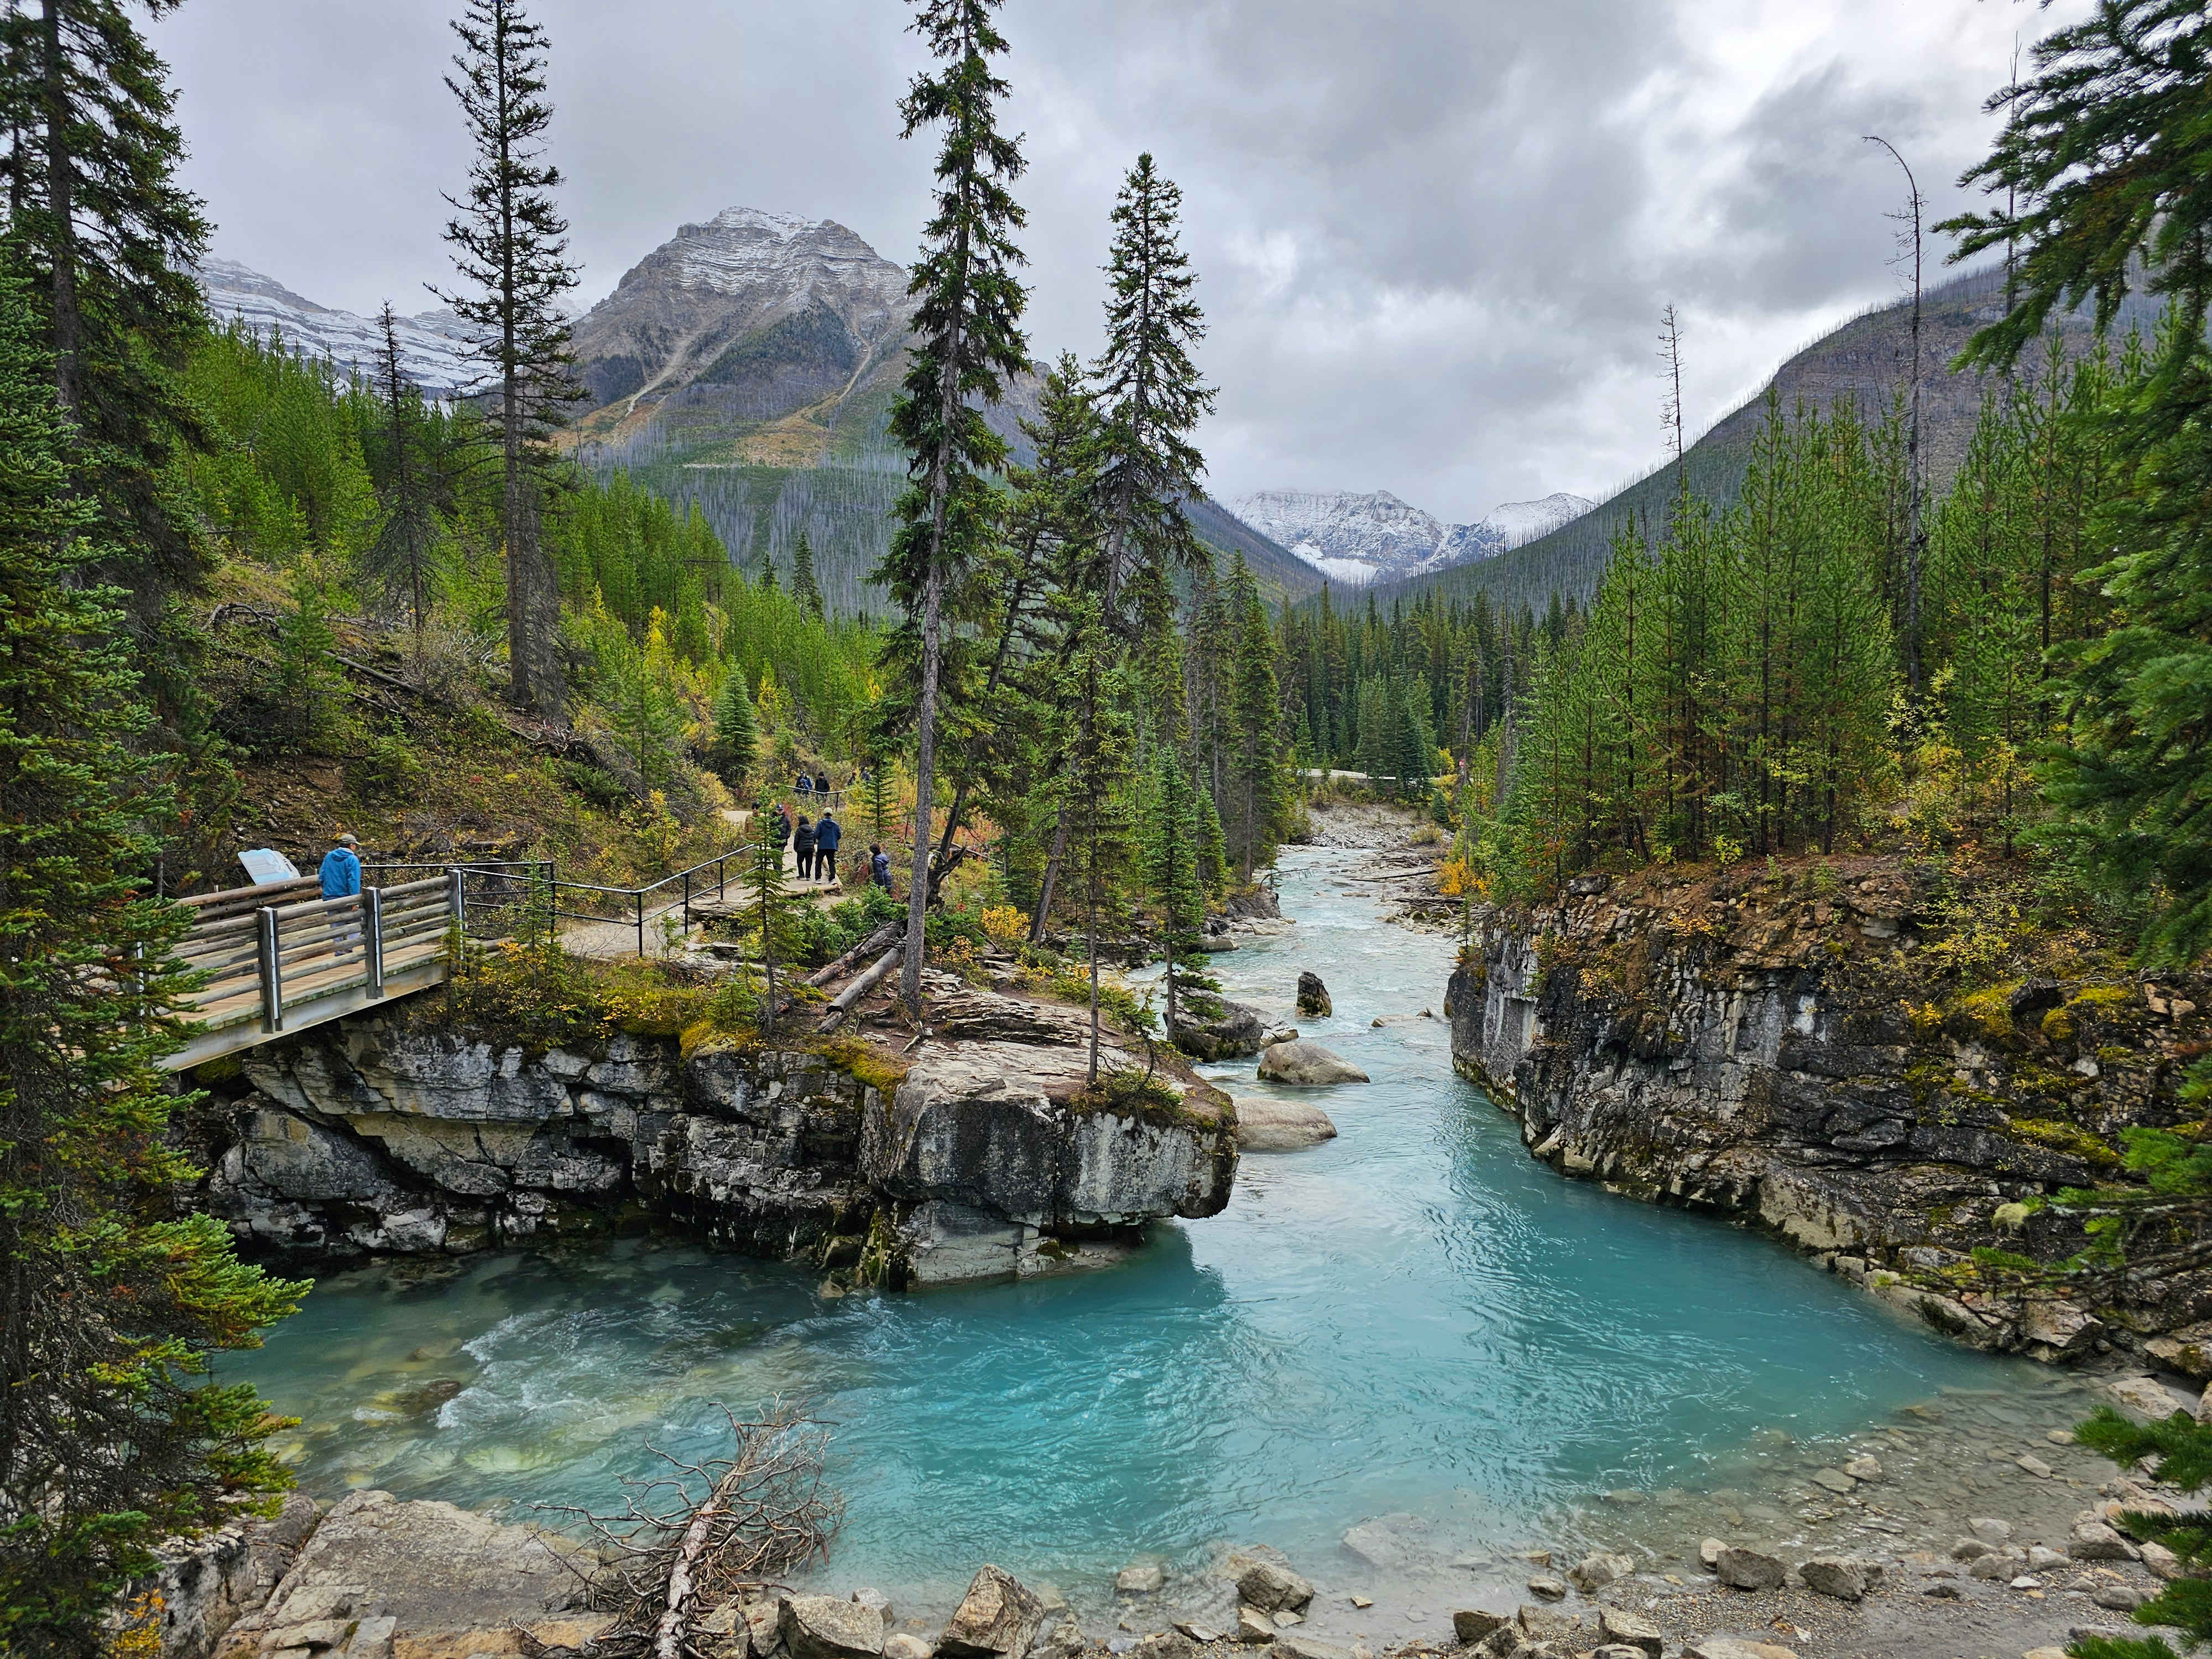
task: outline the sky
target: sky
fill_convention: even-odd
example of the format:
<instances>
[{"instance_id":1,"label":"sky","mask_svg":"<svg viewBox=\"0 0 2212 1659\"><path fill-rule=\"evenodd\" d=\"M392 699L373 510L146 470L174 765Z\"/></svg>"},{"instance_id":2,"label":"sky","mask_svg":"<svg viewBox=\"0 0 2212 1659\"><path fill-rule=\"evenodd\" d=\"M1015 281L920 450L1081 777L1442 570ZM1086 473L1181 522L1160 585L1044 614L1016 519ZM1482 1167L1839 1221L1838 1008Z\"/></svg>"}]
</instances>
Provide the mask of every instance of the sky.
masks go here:
<instances>
[{"instance_id":1,"label":"sky","mask_svg":"<svg viewBox=\"0 0 2212 1659\"><path fill-rule=\"evenodd\" d=\"M1905 177L1863 134L1888 137L1916 172L1932 224L1978 198L1958 185L1998 126L1983 104L2005 83L2014 48L2087 9L2080 0L1006 0L1006 128L1024 134L1032 354L1096 350L1111 203L1140 150L1178 184L1209 332L1197 356L1219 397L1199 437L1217 497L1271 488L1389 491L1453 523L1559 489L1598 498L1662 458L1659 314L1670 303L1683 319L1686 416L1693 434L1749 395L1792 349L1862 308L1905 292L1895 241ZM551 40L551 143L587 304L678 227L735 204L839 221L901 264L913 260L929 207L933 144L901 139L897 99L923 60L902 0L531 0ZM389 296L403 313L433 305L422 284L447 278L441 191L459 191L468 155L445 74L459 0L191 0L151 28L174 74L190 157L184 176L216 225L213 247L319 302L368 313Z\"/></svg>"}]
</instances>

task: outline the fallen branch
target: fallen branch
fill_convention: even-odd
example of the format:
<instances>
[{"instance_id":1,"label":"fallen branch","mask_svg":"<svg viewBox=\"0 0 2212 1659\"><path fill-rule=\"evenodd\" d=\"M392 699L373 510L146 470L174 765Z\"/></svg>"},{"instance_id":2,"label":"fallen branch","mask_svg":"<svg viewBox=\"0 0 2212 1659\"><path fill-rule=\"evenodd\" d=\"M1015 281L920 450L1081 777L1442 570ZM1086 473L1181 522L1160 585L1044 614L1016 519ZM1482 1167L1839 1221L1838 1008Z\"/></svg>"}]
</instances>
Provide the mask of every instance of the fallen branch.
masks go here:
<instances>
[{"instance_id":1,"label":"fallen branch","mask_svg":"<svg viewBox=\"0 0 2212 1659\"><path fill-rule=\"evenodd\" d=\"M603 1516L567 1506L540 1506L579 1520L596 1547L574 1558L596 1565L575 1568L586 1584L591 1605L616 1613L615 1622L589 1645L596 1659L701 1659L698 1619L745 1589L768 1583L826 1551L842 1518L842 1500L823 1483L827 1430L803 1412L779 1402L758 1420L742 1421L725 1408L734 1444L728 1456L691 1464L653 1447L669 1472L624 1482L632 1490L622 1513Z\"/></svg>"}]
</instances>

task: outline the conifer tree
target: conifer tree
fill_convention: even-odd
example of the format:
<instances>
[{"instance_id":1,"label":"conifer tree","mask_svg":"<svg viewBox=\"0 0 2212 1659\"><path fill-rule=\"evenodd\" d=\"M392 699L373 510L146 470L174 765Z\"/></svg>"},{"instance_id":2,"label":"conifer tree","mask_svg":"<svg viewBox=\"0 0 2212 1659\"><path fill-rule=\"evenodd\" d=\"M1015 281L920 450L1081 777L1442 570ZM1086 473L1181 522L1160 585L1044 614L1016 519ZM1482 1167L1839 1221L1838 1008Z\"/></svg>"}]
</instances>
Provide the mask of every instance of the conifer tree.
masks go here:
<instances>
[{"instance_id":1,"label":"conifer tree","mask_svg":"<svg viewBox=\"0 0 2212 1659\"><path fill-rule=\"evenodd\" d=\"M1250 882L1256 863L1273 852L1273 839L1281 809L1281 707L1272 635L1256 585L1240 553L1235 560L1230 583L1229 604L1235 626L1233 685L1235 739L1232 775L1240 879Z\"/></svg>"},{"instance_id":2,"label":"conifer tree","mask_svg":"<svg viewBox=\"0 0 2212 1659\"><path fill-rule=\"evenodd\" d=\"M554 111L546 96L547 34L517 0L469 0L465 15L450 24L463 46L446 82L459 103L474 153L465 196L445 198L456 212L444 230L464 291L438 295L479 332L473 353L482 366L498 434L502 484L501 528L505 544L511 700L516 706L556 721L565 719L565 691L558 649L559 587L541 526L552 455L547 440L579 393L573 382L570 331L560 299L577 283L577 269L568 261L568 226L552 195L563 179L543 149Z\"/></svg>"},{"instance_id":3,"label":"conifer tree","mask_svg":"<svg viewBox=\"0 0 2212 1659\"><path fill-rule=\"evenodd\" d=\"M71 461L79 440L58 410L50 357L21 283L0 282L0 1650L90 1656L105 1650L101 1619L125 1582L155 1567L152 1545L231 1518L225 1498L274 1491L286 1483L264 1442L278 1425L248 1389L206 1382L212 1352L252 1346L305 1291L236 1263L228 1230L210 1216L168 1220L170 1192L191 1174L163 1135L179 1101L156 1063L184 1035L175 1008L183 966L171 955L185 919L143 891L154 850L142 826L164 809L149 770L125 746L149 725L118 620L119 592L85 580L110 550L92 540L102 517Z\"/></svg>"},{"instance_id":4,"label":"conifer tree","mask_svg":"<svg viewBox=\"0 0 2212 1659\"><path fill-rule=\"evenodd\" d=\"M201 428L181 381L187 349L205 331L204 303L191 273L209 234L199 203L174 178L185 153L164 64L144 41L122 0L42 0L35 14L11 4L0 24L0 131L6 134L7 241L16 269L32 283L29 298L60 398L84 454L76 483L100 501L112 550L106 572L132 588L132 612L141 630L150 629L169 595L200 579L199 556L185 526L173 520L158 480L180 436L191 440ZM178 0L147 0L149 15L173 11Z\"/></svg>"},{"instance_id":5,"label":"conifer tree","mask_svg":"<svg viewBox=\"0 0 2212 1659\"><path fill-rule=\"evenodd\" d=\"M365 550L364 571L392 598L406 603L419 647L433 595L440 538L437 468L420 392L407 374L401 359L393 309L387 300L377 319L380 336L373 383L380 408L380 454L377 457L381 523Z\"/></svg>"},{"instance_id":6,"label":"conifer tree","mask_svg":"<svg viewBox=\"0 0 2212 1659\"><path fill-rule=\"evenodd\" d=\"M946 130L936 168L937 205L908 288L916 303L909 368L890 418L890 432L909 454L908 488L897 502L890 550L877 572L904 615L889 649L915 679L916 806L908 939L900 992L909 1009L920 1012L924 921L929 895L939 718L948 591L971 570L993 531L998 503L988 476L1004 464L1005 443L986 424L981 406L998 403L1006 382L1029 367L1020 320L1026 296L1014 272L1025 261L1011 238L1026 219L1007 187L1024 169L1018 141L998 131L995 107L1009 89L989 64L1006 46L992 21L1000 0L917 0L915 28L939 66L934 74L916 76L901 106L906 137L940 122Z\"/></svg>"},{"instance_id":7,"label":"conifer tree","mask_svg":"<svg viewBox=\"0 0 2212 1659\"><path fill-rule=\"evenodd\" d=\"M778 969L795 954L800 945L783 868L783 848L774 830L774 817L764 799L751 817L752 838L747 871L753 888L744 907L749 941L754 947L764 983L757 1013L759 1029L764 1036L774 1036L779 1017Z\"/></svg>"},{"instance_id":8,"label":"conifer tree","mask_svg":"<svg viewBox=\"0 0 2212 1659\"><path fill-rule=\"evenodd\" d=\"M733 790L741 788L757 763L757 727L743 670L732 665L719 691L711 713L713 732L708 757L722 781Z\"/></svg>"},{"instance_id":9,"label":"conifer tree","mask_svg":"<svg viewBox=\"0 0 2212 1659\"><path fill-rule=\"evenodd\" d=\"M1105 535L1104 601L1109 626L1127 627L1121 611L1132 592L1138 614L1153 627L1164 623L1170 574L1195 568L1205 558L1182 509L1184 501L1201 498L1202 457L1188 439L1200 418L1212 408L1216 393L1203 383L1188 354L1206 332L1202 312L1192 296L1197 279L1178 243L1181 190L1158 173L1151 154L1145 153L1127 173L1111 216L1115 228L1108 264L1107 344L1092 368L1102 409L1097 497Z\"/></svg>"},{"instance_id":10,"label":"conifer tree","mask_svg":"<svg viewBox=\"0 0 2212 1659\"><path fill-rule=\"evenodd\" d=\"M799 531L793 555L793 596L818 621L824 616L823 602L816 580L813 554L806 531L803 528Z\"/></svg>"}]
</instances>

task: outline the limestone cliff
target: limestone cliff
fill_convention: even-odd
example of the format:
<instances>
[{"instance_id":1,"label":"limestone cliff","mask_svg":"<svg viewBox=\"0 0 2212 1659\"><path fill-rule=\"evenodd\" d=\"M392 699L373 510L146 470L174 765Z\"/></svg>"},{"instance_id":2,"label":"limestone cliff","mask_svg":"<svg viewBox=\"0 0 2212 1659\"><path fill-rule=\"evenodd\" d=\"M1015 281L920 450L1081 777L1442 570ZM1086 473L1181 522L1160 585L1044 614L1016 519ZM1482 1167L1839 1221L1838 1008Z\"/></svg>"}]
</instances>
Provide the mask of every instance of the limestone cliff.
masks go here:
<instances>
[{"instance_id":1,"label":"limestone cliff","mask_svg":"<svg viewBox=\"0 0 2212 1659\"><path fill-rule=\"evenodd\" d=\"M713 1038L685 1054L674 1039L617 1036L591 1049L532 1051L419 1018L382 1016L348 1020L254 1051L245 1060L245 1084L201 1114L199 1155L210 1172L199 1200L255 1252L309 1268L368 1255L445 1254L653 1224L751 1254L807 1261L845 1283L902 1284L1048 1271L1098 1257L1084 1240L1129 1237L1154 1218L1212 1214L1226 1203L1237 1163L1234 1110L1202 1084L1168 1115L1079 1100L1081 1073L1062 1048L999 1041L930 1044L892 1095L824 1054Z\"/></svg>"},{"instance_id":2,"label":"limestone cliff","mask_svg":"<svg viewBox=\"0 0 2212 1659\"><path fill-rule=\"evenodd\" d=\"M1984 1245L2056 1261L2081 1247L2077 1221L2055 1207L2024 1218L2009 1206L2115 1174L2124 1129L2179 1122L2179 1073L2204 1047L2209 1027L2193 987L2130 974L2077 939L2057 940L2040 958L2056 972L2005 975L2027 933L1997 892L1893 860L1841 859L1697 877L1651 871L1616 885L1601 876L1577 878L1555 906L1487 913L1448 991L1455 1064L1520 1118L1525 1144L1555 1168L1644 1200L1721 1212L1771 1230L1948 1332L1978 1345L2058 1359L2139 1344L2181 1369L2212 1373L2212 1361L2188 1362L2212 1327L2212 1279L2187 1275L2129 1286L2115 1303L2089 1309L2048 1297L1996 1294L1977 1283L1969 1255Z\"/></svg>"}]
</instances>

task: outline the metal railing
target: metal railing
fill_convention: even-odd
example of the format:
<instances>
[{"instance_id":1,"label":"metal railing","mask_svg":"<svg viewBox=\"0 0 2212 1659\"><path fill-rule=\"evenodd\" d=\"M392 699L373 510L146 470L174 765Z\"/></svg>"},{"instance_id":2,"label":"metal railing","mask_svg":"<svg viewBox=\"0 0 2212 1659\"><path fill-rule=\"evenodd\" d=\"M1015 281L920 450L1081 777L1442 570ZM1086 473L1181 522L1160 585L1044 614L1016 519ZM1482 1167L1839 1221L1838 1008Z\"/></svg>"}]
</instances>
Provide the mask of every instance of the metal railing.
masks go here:
<instances>
[{"instance_id":1,"label":"metal railing","mask_svg":"<svg viewBox=\"0 0 2212 1659\"><path fill-rule=\"evenodd\" d=\"M364 876L404 877L421 872L441 879L457 877L461 885L457 914L465 937L480 939L526 938L542 932L550 944L556 923L553 899L557 883L556 861L550 860L365 863Z\"/></svg>"},{"instance_id":2,"label":"metal railing","mask_svg":"<svg viewBox=\"0 0 2212 1659\"><path fill-rule=\"evenodd\" d=\"M682 927L687 930L692 924L694 906L710 892L717 902L727 896L733 866L740 871L753 854L750 847L740 847L640 887L621 888L554 879L550 882L550 915L562 919L634 927L638 956L646 956L646 927L648 921L680 908ZM578 904L598 902L596 909L562 908L568 895L576 895ZM667 894L667 902L657 904L649 901L656 894Z\"/></svg>"},{"instance_id":3,"label":"metal railing","mask_svg":"<svg viewBox=\"0 0 2212 1659\"><path fill-rule=\"evenodd\" d=\"M371 999L381 997L389 978L442 961L447 933L461 917L461 881L457 872L331 899L296 896L309 882L289 882L183 901L200 914L177 950L186 968L205 976L190 1000L198 1022L212 1031L257 1023L264 1035L283 1032L289 1013L305 1005L361 989Z\"/></svg>"}]
</instances>

